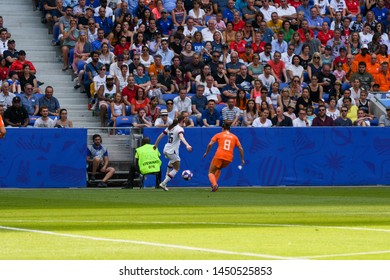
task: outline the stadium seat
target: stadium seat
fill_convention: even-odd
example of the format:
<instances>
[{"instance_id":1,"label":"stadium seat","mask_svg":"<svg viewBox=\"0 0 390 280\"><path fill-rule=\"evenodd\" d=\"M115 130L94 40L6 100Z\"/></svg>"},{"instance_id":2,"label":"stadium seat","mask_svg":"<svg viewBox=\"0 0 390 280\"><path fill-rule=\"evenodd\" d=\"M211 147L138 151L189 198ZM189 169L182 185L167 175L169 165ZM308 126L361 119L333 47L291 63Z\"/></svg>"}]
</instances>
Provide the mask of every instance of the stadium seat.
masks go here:
<instances>
[{"instance_id":1,"label":"stadium seat","mask_svg":"<svg viewBox=\"0 0 390 280\"><path fill-rule=\"evenodd\" d=\"M125 116L121 117L118 117L116 121L116 126L117 128L121 127L125 128L124 127L128 128L132 126L133 117L131 116ZM128 129L117 129L116 132L116 134L121 135L128 135L130 134L130 130Z\"/></svg>"},{"instance_id":2,"label":"stadium seat","mask_svg":"<svg viewBox=\"0 0 390 280\"><path fill-rule=\"evenodd\" d=\"M215 106L215 110L219 110L217 111L221 114L222 113L222 109L227 106L226 104L222 103L220 104L216 104Z\"/></svg>"},{"instance_id":3,"label":"stadium seat","mask_svg":"<svg viewBox=\"0 0 390 280\"><path fill-rule=\"evenodd\" d=\"M323 99L324 99L327 104L329 100L329 94L327 93L323 93Z\"/></svg>"},{"instance_id":4,"label":"stadium seat","mask_svg":"<svg viewBox=\"0 0 390 280\"><path fill-rule=\"evenodd\" d=\"M167 106L165 105L160 105L156 106L160 109L160 111L167 108Z\"/></svg>"},{"instance_id":5,"label":"stadium seat","mask_svg":"<svg viewBox=\"0 0 390 280\"><path fill-rule=\"evenodd\" d=\"M41 116L29 116L29 124L27 125L32 126L34 126L35 121Z\"/></svg>"},{"instance_id":6,"label":"stadium seat","mask_svg":"<svg viewBox=\"0 0 390 280\"><path fill-rule=\"evenodd\" d=\"M166 101L169 99L173 99L172 100L179 95L175 93L172 94L163 94L162 97L163 95L163 100Z\"/></svg>"},{"instance_id":7,"label":"stadium seat","mask_svg":"<svg viewBox=\"0 0 390 280\"><path fill-rule=\"evenodd\" d=\"M192 115L190 115L189 118L194 122L194 126L198 126L198 124L196 116Z\"/></svg>"}]
</instances>

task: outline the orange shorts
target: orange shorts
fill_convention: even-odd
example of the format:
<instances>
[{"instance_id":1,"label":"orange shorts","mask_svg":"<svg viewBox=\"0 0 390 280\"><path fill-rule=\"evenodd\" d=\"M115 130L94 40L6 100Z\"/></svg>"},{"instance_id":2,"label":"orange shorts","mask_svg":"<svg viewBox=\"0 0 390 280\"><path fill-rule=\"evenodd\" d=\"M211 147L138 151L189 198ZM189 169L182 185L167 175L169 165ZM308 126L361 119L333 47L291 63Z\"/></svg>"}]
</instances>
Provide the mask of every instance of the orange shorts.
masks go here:
<instances>
[{"instance_id":1,"label":"orange shorts","mask_svg":"<svg viewBox=\"0 0 390 280\"><path fill-rule=\"evenodd\" d=\"M232 162L228 161L222 159L214 158L213 157L212 164L219 169L227 167L227 166Z\"/></svg>"}]
</instances>

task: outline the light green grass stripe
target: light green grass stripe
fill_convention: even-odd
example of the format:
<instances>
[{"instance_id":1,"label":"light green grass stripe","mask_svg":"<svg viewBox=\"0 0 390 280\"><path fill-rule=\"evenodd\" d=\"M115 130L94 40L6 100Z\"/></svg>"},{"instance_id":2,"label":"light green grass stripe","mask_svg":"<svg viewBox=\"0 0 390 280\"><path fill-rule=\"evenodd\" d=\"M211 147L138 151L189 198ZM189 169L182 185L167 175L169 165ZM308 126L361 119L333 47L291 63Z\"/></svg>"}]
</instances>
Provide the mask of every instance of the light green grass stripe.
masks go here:
<instances>
[{"instance_id":1,"label":"light green grass stripe","mask_svg":"<svg viewBox=\"0 0 390 280\"><path fill-rule=\"evenodd\" d=\"M280 256L271 255L263 254L258 254L246 252L235 252L223 250L208 249L204 248L185 246L170 244L155 243L151 242L140 241L119 239L101 238L102 237L87 236L72 234L57 233L55 232L38 230L21 228L10 227L4 226L0 226L0 229L15 231L27 232L41 234L57 236L73 238L80 239L85 239L89 240L109 242L120 243L129 243L133 244L150 246L171 248L183 250L197 251L230 255L236 255L243 256L264 258L268 259L287 260L298 259L296 258L292 258Z\"/></svg>"}]
</instances>

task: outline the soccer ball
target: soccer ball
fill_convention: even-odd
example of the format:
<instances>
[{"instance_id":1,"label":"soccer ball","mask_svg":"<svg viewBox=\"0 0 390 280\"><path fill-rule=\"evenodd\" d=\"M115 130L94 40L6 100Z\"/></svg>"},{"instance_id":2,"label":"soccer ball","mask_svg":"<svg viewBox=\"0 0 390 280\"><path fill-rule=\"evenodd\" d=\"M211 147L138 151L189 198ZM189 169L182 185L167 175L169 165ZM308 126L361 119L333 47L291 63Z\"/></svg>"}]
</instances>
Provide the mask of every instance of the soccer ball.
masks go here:
<instances>
[{"instance_id":1,"label":"soccer ball","mask_svg":"<svg viewBox=\"0 0 390 280\"><path fill-rule=\"evenodd\" d=\"M182 173L182 178L185 180L191 180L193 176L193 173L189 170L184 170Z\"/></svg>"}]
</instances>

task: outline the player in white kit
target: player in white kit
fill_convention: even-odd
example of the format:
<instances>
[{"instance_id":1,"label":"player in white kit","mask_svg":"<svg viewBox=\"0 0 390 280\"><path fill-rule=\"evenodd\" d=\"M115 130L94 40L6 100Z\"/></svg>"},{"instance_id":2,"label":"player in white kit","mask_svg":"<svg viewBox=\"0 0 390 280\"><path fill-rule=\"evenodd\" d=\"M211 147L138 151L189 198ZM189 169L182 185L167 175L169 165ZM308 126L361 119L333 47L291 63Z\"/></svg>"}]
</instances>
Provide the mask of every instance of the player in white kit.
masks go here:
<instances>
[{"instance_id":1,"label":"player in white kit","mask_svg":"<svg viewBox=\"0 0 390 280\"><path fill-rule=\"evenodd\" d=\"M163 153L169 160L165 179L161 182L160 187L166 191L168 191L167 184L178 172L180 168L180 160L179 153L180 141L184 143L186 146L187 151L191 152L192 148L184 138L184 130L182 126L184 125L184 117L180 116L174 120L172 124L165 129L158 137L154 145L154 149L156 149L161 139L166 135L168 136L168 141L164 147Z\"/></svg>"}]
</instances>

